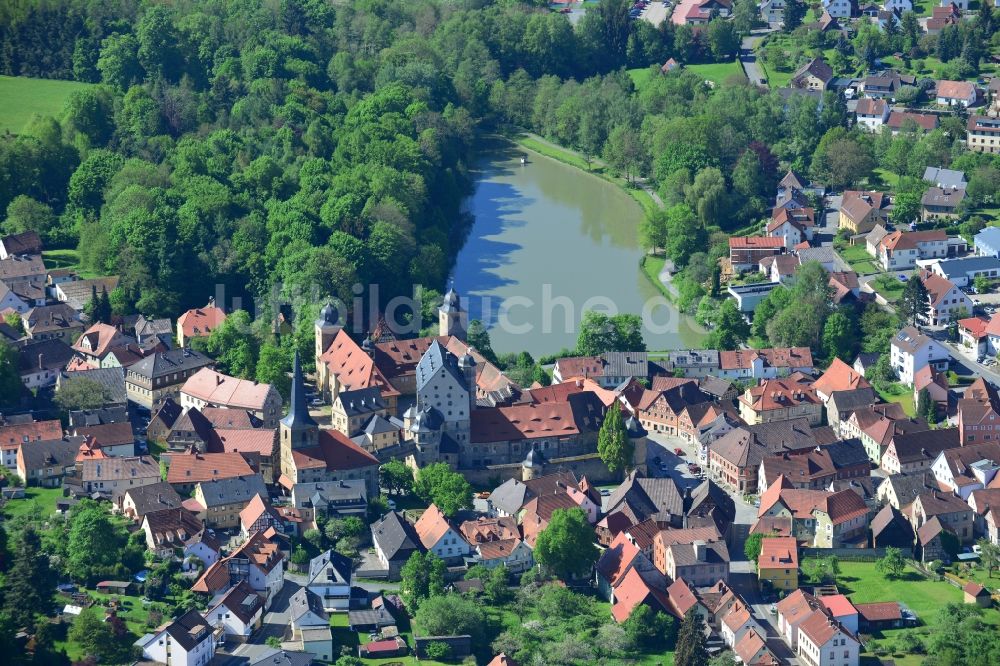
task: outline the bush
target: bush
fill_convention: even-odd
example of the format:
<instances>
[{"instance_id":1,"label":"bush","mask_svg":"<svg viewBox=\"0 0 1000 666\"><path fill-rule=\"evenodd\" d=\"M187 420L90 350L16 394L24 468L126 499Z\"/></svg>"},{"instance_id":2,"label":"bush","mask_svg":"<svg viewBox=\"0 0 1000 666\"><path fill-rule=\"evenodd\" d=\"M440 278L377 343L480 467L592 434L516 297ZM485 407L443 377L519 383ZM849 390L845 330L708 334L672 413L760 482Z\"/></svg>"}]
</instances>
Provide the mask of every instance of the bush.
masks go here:
<instances>
[{"instance_id":1,"label":"bush","mask_svg":"<svg viewBox=\"0 0 1000 666\"><path fill-rule=\"evenodd\" d=\"M426 645L425 650L428 658L439 661L449 659L451 655L451 648L449 644L441 641L433 641Z\"/></svg>"}]
</instances>

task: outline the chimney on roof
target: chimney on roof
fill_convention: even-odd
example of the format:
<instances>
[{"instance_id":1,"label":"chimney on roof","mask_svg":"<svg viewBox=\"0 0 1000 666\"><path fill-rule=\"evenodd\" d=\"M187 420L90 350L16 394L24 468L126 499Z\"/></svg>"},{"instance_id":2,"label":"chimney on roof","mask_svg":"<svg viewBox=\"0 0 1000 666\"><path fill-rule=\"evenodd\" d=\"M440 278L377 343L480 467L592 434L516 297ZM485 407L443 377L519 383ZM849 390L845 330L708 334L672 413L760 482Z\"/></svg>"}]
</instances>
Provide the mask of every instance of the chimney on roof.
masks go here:
<instances>
[{"instance_id":1,"label":"chimney on roof","mask_svg":"<svg viewBox=\"0 0 1000 666\"><path fill-rule=\"evenodd\" d=\"M216 375L216 384L220 386L223 381L222 377L220 375Z\"/></svg>"}]
</instances>

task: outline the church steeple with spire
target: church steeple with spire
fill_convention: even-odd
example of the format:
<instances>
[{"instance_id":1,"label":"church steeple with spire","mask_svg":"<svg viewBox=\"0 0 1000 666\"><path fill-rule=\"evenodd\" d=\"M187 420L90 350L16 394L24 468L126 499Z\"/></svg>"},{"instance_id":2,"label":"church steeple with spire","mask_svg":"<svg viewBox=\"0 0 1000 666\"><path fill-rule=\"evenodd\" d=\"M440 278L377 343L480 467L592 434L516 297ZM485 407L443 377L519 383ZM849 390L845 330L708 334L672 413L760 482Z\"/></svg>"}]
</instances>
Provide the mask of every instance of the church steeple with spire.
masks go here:
<instances>
[{"instance_id":1,"label":"church steeple with spire","mask_svg":"<svg viewBox=\"0 0 1000 666\"><path fill-rule=\"evenodd\" d=\"M280 440L283 458L286 450L306 448L317 444L318 432L318 426L309 413L306 402L303 378L298 351L296 350L293 362L293 374L289 410L287 414L280 422Z\"/></svg>"},{"instance_id":2,"label":"church steeple with spire","mask_svg":"<svg viewBox=\"0 0 1000 666\"><path fill-rule=\"evenodd\" d=\"M462 308L459 293L455 290L453 280L444 296L442 305L439 309L439 336L454 336L465 341L468 322L466 311Z\"/></svg>"}]
</instances>

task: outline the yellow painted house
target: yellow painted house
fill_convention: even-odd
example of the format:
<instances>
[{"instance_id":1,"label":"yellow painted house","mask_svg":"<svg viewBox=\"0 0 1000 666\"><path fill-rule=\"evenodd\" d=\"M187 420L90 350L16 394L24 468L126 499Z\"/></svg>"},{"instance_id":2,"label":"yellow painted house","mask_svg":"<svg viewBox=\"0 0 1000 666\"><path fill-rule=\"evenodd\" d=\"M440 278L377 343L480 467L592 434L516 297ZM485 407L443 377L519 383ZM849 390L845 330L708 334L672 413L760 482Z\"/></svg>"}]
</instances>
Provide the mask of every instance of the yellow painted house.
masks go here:
<instances>
[{"instance_id":1,"label":"yellow painted house","mask_svg":"<svg viewBox=\"0 0 1000 666\"><path fill-rule=\"evenodd\" d=\"M789 591L797 589L798 585L799 564L796 539L792 537L767 537L762 540L761 552L758 558L758 575L759 583L762 589L784 590Z\"/></svg>"}]
</instances>

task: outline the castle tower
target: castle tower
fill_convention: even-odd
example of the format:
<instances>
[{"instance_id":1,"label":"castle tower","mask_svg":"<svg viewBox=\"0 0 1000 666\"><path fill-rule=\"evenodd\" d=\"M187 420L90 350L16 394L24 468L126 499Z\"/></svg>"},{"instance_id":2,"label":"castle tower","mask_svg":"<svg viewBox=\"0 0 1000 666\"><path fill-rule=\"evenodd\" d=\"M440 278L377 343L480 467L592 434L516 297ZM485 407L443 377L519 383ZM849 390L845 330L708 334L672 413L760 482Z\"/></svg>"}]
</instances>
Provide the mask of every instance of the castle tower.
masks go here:
<instances>
[{"instance_id":1,"label":"castle tower","mask_svg":"<svg viewBox=\"0 0 1000 666\"><path fill-rule=\"evenodd\" d=\"M477 390L476 375L477 371L475 358L471 355L472 349L471 346L458 360L458 367L464 377L469 396L470 403L469 408L470 415L476 406Z\"/></svg>"},{"instance_id":2,"label":"castle tower","mask_svg":"<svg viewBox=\"0 0 1000 666\"><path fill-rule=\"evenodd\" d=\"M442 305L439 309L439 336L454 336L462 340L466 339L467 323L467 313L462 309L459 296L452 283L444 297Z\"/></svg>"},{"instance_id":3,"label":"castle tower","mask_svg":"<svg viewBox=\"0 0 1000 666\"><path fill-rule=\"evenodd\" d=\"M522 481L526 482L545 475L545 469L547 462L541 452L533 445L522 463Z\"/></svg>"},{"instance_id":4,"label":"castle tower","mask_svg":"<svg viewBox=\"0 0 1000 666\"><path fill-rule=\"evenodd\" d=\"M632 442L634 448L633 459L631 462L631 468L637 470L644 476L648 473L646 461L646 456L648 444L648 433L636 417L633 414L625 423L627 435Z\"/></svg>"},{"instance_id":5,"label":"castle tower","mask_svg":"<svg viewBox=\"0 0 1000 666\"><path fill-rule=\"evenodd\" d=\"M291 479L296 479L294 464L292 460L292 451L317 445L319 428L317 423L313 420L306 406L302 372L298 353L296 350L293 363L293 375L290 404L288 414L279 422L279 432L281 459L281 471Z\"/></svg>"},{"instance_id":6,"label":"castle tower","mask_svg":"<svg viewBox=\"0 0 1000 666\"><path fill-rule=\"evenodd\" d=\"M418 469L430 464L440 462L440 446L442 433L440 424L429 409L418 410L408 429L411 437L416 446L417 452L415 461Z\"/></svg>"},{"instance_id":7,"label":"castle tower","mask_svg":"<svg viewBox=\"0 0 1000 666\"><path fill-rule=\"evenodd\" d=\"M317 370L321 364L319 360L323 353L327 350L342 327L339 321L339 314L330 302L327 302L320 311L318 319L314 321L315 341L315 355Z\"/></svg>"}]
</instances>

